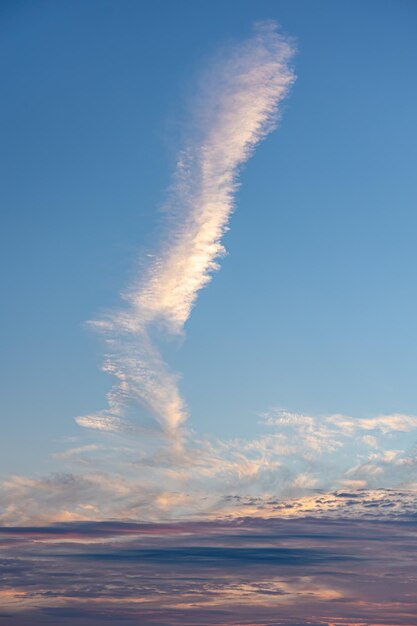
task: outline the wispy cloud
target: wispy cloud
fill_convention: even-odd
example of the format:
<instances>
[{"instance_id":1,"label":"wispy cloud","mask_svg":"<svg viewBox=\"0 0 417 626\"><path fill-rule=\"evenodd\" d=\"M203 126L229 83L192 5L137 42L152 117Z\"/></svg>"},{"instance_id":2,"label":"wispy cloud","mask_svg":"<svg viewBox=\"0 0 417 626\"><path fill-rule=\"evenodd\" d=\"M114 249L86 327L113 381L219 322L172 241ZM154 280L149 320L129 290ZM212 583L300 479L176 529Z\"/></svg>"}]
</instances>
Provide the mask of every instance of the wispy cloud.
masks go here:
<instances>
[{"instance_id":1,"label":"wispy cloud","mask_svg":"<svg viewBox=\"0 0 417 626\"><path fill-rule=\"evenodd\" d=\"M103 369L117 379L107 398L108 408L98 413L77 418L78 423L85 427L119 431L125 416L135 407L141 406L156 419L163 432L171 436L187 418L187 409L178 389L176 376L166 366L154 338L156 334L180 335L195 303L198 293L209 281L225 251L221 241L233 209L239 168L250 156L254 148L275 126L279 117L279 106L295 78L290 65L294 53L294 45L289 39L278 33L275 23L259 23L252 38L223 51L207 69L201 79L191 114L189 138L178 159L176 173L166 208L168 215L166 232L156 252L148 257L148 262L124 295L125 306L92 323L105 337L108 352Z\"/></svg>"},{"instance_id":2,"label":"wispy cloud","mask_svg":"<svg viewBox=\"0 0 417 626\"><path fill-rule=\"evenodd\" d=\"M416 510L417 478L417 458L414 432L409 427L415 423L415 416L383 415L366 418L356 418L339 414L319 416L307 415L281 410L273 410L261 416L265 430L253 439L208 440L187 432L178 446L169 439L143 437L143 431L131 429L115 434L104 431L95 433L100 444L76 445L55 455L61 472L42 478L11 477L0 483L0 523L22 524L61 520L115 519L170 520L218 516L261 515L293 516L307 513L311 515L359 515L363 513L382 516ZM339 491L347 495L343 500Z\"/></svg>"}]
</instances>

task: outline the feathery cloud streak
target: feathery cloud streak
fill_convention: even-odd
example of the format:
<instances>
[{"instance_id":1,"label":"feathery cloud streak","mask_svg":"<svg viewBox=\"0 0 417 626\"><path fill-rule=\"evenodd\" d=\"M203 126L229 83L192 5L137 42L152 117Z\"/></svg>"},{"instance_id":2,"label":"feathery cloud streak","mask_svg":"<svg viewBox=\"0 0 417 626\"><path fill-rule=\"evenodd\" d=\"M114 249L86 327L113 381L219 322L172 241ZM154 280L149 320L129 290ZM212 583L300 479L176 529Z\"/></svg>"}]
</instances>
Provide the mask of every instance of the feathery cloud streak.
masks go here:
<instances>
[{"instance_id":1,"label":"feathery cloud streak","mask_svg":"<svg viewBox=\"0 0 417 626\"><path fill-rule=\"evenodd\" d=\"M256 145L274 128L279 117L279 105L295 79L290 65L294 54L294 43L277 32L275 23L262 23L257 25L252 38L229 49L219 56L203 75L195 99L189 140L178 158L177 168L166 209L169 216L167 230L158 251L149 257L150 262L124 296L127 305L92 324L105 335L108 353L103 369L118 379L108 395L108 410L76 419L81 426L117 431L130 408L141 405L155 418L165 433L174 434L187 417L187 411L178 389L176 376L168 370L153 338L154 333L162 330L172 336L181 334L200 290L210 281L212 272L218 268L218 260L225 252L221 241L233 209L239 168L250 156Z\"/></svg>"}]
</instances>

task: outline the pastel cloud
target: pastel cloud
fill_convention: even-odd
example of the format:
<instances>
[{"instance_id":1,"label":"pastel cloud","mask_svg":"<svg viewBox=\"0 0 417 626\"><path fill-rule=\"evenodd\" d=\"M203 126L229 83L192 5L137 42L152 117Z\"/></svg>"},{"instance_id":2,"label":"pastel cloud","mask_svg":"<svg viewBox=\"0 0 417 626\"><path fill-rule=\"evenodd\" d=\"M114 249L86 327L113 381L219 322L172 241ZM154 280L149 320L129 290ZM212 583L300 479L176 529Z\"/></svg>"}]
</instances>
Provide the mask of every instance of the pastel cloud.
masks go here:
<instances>
[{"instance_id":1,"label":"pastel cloud","mask_svg":"<svg viewBox=\"0 0 417 626\"><path fill-rule=\"evenodd\" d=\"M275 126L279 117L279 106L295 78L290 65L295 50L292 42L277 32L275 23L259 23L252 38L226 50L211 64L201 78L190 117L192 121L188 142L178 158L176 174L165 210L168 215L166 231L156 252L147 256L148 262L141 267L139 275L124 295L126 306L91 324L106 338L107 354L103 369L115 377L116 382L107 397L108 409L76 419L82 427L119 431L124 416L139 406L155 418L164 432L174 436L189 414L178 389L177 376L168 370L154 339L155 335L180 335L195 303L198 293L209 281L225 251L221 241L233 209L239 168L251 155L255 147Z\"/></svg>"},{"instance_id":2,"label":"pastel cloud","mask_svg":"<svg viewBox=\"0 0 417 626\"><path fill-rule=\"evenodd\" d=\"M118 432L96 431L101 443L74 446L55 455L65 471L45 478L10 477L0 485L1 521L8 524L45 522L50 520L133 519L168 521L177 519L247 514L257 515L272 514L284 516L303 513L308 510L310 514L347 514L339 495L319 496L315 494L335 494L338 489L361 492L356 504L363 501L364 491L376 493L388 488L415 495L417 482L417 460L413 432L408 430L415 418L411 416L378 416L365 419L342 415L315 416L275 410L261 416L267 431L252 439L210 440L186 434L178 446L169 439L144 437L142 431L133 429ZM406 496L394 504L385 500L386 492L379 507L368 505L349 509L352 514L374 510L381 516L408 506Z\"/></svg>"}]
</instances>

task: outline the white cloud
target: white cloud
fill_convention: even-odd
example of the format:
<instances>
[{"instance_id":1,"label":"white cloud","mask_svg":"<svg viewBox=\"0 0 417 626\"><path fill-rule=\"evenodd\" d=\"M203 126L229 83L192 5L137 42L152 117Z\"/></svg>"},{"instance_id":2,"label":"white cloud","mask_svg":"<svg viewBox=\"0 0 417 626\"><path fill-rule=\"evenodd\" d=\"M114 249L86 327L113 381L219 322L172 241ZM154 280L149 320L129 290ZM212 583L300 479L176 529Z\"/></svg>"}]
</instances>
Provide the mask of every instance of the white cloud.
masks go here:
<instances>
[{"instance_id":1,"label":"white cloud","mask_svg":"<svg viewBox=\"0 0 417 626\"><path fill-rule=\"evenodd\" d=\"M100 413L76 417L75 420L79 425L85 428L100 430L102 431L115 432L124 431L124 421L117 417L111 415L107 415L103 412L104 413Z\"/></svg>"},{"instance_id":2,"label":"white cloud","mask_svg":"<svg viewBox=\"0 0 417 626\"><path fill-rule=\"evenodd\" d=\"M76 456L80 455L84 453L96 451L101 447L96 444L88 444L90 445L85 445L71 448L59 453L55 453L53 456L54 458L63 460L64 459L69 459Z\"/></svg>"},{"instance_id":3,"label":"white cloud","mask_svg":"<svg viewBox=\"0 0 417 626\"><path fill-rule=\"evenodd\" d=\"M152 337L161 328L170 335L181 335L199 292L210 280L224 251L221 241L233 208L239 168L250 156L256 145L272 130L279 116L279 105L294 80L290 64L294 51L293 44L277 32L274 23L261 23L252 38L223 52L203 75L194 104L192 130L188 143L178 159L176 175L166 207L169 217L166 233L157 251L147 257L148 263L124 295L126 306L91 324L103 333L107 347L107 357L103 369L114 376L117 382L107 397L109 408L93 416L77 418L79 424L86 427L113 430L118 428L118 421L133 407L140 405L155 417L166 433L175 434L188 416L186 406L179 392L177 376L168 370Z\"/></svg>"},{"instance_id":4,"label":"white cloud","mask_svg":"<svg viewBox=\"0 0 417 626\"><path fill-rule=\"evenodd\" d=\"M395 431L409 432L417 428L417 416L406 415L402 414L390 414L386 415L382 415L372 418L358 420L358 427L365 430L380 430L384 434Z\"/></svg>"},{"instance_id":5,"label":"white cloud","mask_svg":"<svg viewBox=\"0 0 417 626\"><path fill-rule=\"evenodd\" d=\"M369 431L372 430L380 431L384 434L391 432L409 432L417 428L417 416L395 413L391 414L378 415L370 418L354 418L340 414L336 414L325 416L325 420L347 434L351 434L363 430Z\"/></svg>"}]
</instances>

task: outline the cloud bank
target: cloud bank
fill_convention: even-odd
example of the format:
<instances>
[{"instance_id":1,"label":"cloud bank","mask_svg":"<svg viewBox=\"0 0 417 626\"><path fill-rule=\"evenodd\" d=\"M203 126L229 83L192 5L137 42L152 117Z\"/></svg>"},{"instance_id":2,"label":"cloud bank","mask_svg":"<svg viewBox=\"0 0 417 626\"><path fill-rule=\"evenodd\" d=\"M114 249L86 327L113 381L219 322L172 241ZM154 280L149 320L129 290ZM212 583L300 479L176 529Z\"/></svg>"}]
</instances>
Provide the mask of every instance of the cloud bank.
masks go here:
<instances>
[{"instance_id":1,"label":"cloud bank","mask_svg":"<svg viewBox=\"0 0 417 626\"><path fill-rule=\"evenodd\" d=\"M296 626L302 624L313 626L411 626L415 624L417 598L414 592L416 572L415 554L417 541L414 521L401 519L388 521L357 519L259 519L247 518L199 523L187 522L173 524L67 523L36 527L0 528L0 623L4 626L75 624L79 626L111 624L154 626L165 624L176 626L221 626L227 625L268 626Z\"/></svg>"},{"instance_id":2,"label":"cloud bank","mask_svg":"<svg viewBox=\"0 0 417 626\"><path fill-rule=\"evenodd\" d=\"M166 232L156 252L148 257L148 262L124 295L125 306L92 323L105 337L107 354L103 369L115 377L116 382L107 397L108 408L98 413L77 418L80 426L119 431L124 418L141 407L156 420L161 430L170 436L175 435L188 416L186 407L177 386L177 376L168 370L154 337L181 335L199 292L209 281L225 251L221 241L233 209L239 168L251 155L255 147L276 125L280 112L279 107L295 78L290 64L294 54L294 45L290 40L277 32L276 24L259 23L250 39L226 50L216 58L201 77L190 118L189 139L178 157L176 172L166 207L167 217Z\"/></svg>"}]
</instances>

